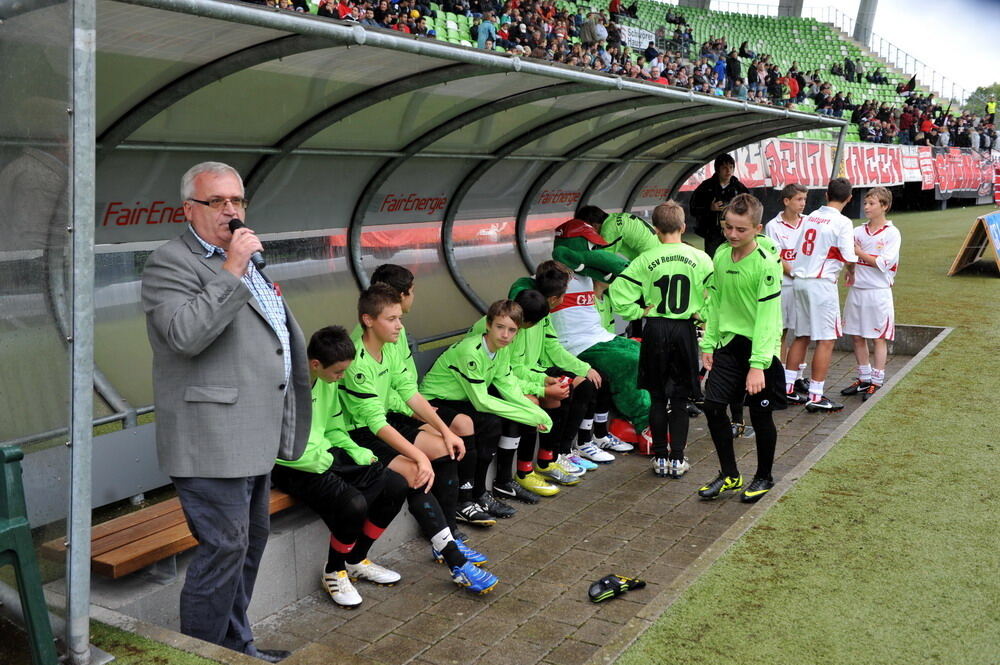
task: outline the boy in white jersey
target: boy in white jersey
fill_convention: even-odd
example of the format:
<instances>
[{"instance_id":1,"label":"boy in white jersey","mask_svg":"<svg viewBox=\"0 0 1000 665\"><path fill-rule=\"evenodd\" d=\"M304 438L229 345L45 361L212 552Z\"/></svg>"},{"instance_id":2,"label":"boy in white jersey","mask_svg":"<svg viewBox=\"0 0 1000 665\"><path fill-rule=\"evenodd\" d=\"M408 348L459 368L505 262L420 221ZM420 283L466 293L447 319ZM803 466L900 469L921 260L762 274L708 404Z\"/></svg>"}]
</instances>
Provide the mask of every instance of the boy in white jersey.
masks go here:
<instances>
[{"instance_id":1,"label":"boy in white jersey","mask_svg":"<svg viewBox=\"0 0 1000 665\"><path fill-rule=\"evenodd\" d=\"M827 204L804 218L791 271L795 304L795 340L788 351L787 366L794 367L803 362L810 339L816 342L809 386L809 399L805 408L812 412L841 410L844 405L831 401L822 394L832 355L835 340L841 336L841 323L837 279L843 265L857 262L854 246L853 223L841 212L851 199L852 184L845 178L835 178L827 185ZM786 376L786 393L794 392L794 382L788 383Z\"/></svg>"},{"instance_id":2,"label":"boy in white jersey","mask_svg":"<svg viewBox=\"0 0 1000 665\"><path fill-rule=\"evenodd\" d=\"M894 311L892 288L897 269L901 243L901 236L897 228L885 218L892 202L892 194L884 187L876 187L865 193L864 210L868 222L856 228L854 234L858 262L854 270L848 274L848 283L851 287L845 303L845 321L844 332L853 336L854 353L858 364L858 376L855 382L841 391L842 395L860 394L865 401L882 386L884 380L888 341L894 339ZM874 360L870 363L867 339L873 340Z\"/></svg>"},{"instance_id":3,"label":"boy in white jersey","mask_svg":"<svg viewBox=\"0 0 1000 665\"><path fill-rule=\"evenodd\" d=\"M804 394L808 391L803 381L806 364L800 364L797 370L787 363L789 346L788 335L790 330L794 338L795 324L795 300L793 295L791 271L797 248L808 191L804 185L793 183L785 186L780 194L784 209L765 225L765 235L773 241L780 256L783 270L782 287L782 306L783 326L780 357L785 367L786 381L795 384L797 389L788 393L787 398L788 404L804 404L807 399Z\"/></svg>"}]
</instances>

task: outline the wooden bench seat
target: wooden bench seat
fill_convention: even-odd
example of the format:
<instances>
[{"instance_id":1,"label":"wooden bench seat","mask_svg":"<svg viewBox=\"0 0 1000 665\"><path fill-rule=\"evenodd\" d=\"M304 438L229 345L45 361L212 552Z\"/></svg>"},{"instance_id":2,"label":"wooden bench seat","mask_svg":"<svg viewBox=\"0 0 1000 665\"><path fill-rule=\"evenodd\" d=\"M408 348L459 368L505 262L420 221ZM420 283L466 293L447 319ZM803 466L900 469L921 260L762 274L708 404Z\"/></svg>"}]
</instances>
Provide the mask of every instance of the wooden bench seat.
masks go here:
<instances>
[{"instance_id":1,"label":"wooden bench seat","mask_svg":"<svg viewBox=\"0 0 1000 665\"><path fill-rule=\"evenodd\" d=\"M91 547L91 567L93 573L109 578L116 579L192 548L197 544L186 523L179 501L176 497L157 504L99 524L92 528ZM61 562L65 560L66 549L63 537L44 543L40 549L45 558ZM272 515L296 504L295 498L276 489L272 489L270 494L269 511Z\"/></svg>"}]
</instances>

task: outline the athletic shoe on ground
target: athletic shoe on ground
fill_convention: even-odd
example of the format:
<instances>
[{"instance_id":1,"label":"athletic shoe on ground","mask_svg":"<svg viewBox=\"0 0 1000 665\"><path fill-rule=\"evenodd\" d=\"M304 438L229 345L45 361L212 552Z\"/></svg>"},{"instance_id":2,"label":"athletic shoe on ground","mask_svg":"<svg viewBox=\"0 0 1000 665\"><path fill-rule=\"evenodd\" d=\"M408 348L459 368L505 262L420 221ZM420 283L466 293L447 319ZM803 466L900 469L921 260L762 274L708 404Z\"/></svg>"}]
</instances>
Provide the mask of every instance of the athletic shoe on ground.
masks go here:
<instances>
[{"instance_id":1,"label":"athletic shoe on ground","mask_svg":"<svg viewBox=\"0 0 1000 665\"><path fill-rule=\"evenodd\" d=\"M542 476L535 472L527 473L524 478L518 477L514 481L522 488L540 496L552 496L558 493L559 489L545 480Z\"/></svg>"},{"instance_id":2,"label":"athletic shoe on ground","mask_svg":"<svg viewBox=\"0 0 1000 665\"><path fill-rule=\"evenodd\" d=\"M489 561L488 557L465 544L464 540L458 537L454 537L454 541L459 551L465 558L469 562L476 566L478 566ZM432 547L432 554L436 562L441 563L445 562L443 554Z\"/></svg>"},{"instance_id":3,"label":"athletic shoe on ground","mask_svg":"<svg viewBox=\"0 0 1000 665\"><path fill-rule=\"evenodd\" d=\"M569 486L577 485L581 482L581 478L577 476L567 473L555 463L550 463L547 467L543 469L536 467L534 472L559 484Z\"/></svg>"},{"instance_id":4,"label":"athletic shoe on ground","mask_svg":"<svg viewBox=\"0 0 1000 665\"><path fill-rule=\"evenodd\" d=\"M751 482L746 488L741 495L740 500L745 503L755 503L767 493L775 484L770 478L764 478L754 477Z\"/></svg>"},{"instance_id":5,"label":"athletic shoe on ground","mask_svg":"<svg viewBox=\"0 0 1000 665\"><path fill-rule=\"evenodd\" d=\"M797 379L794 383L794 391L804 394L808 394L808 382L804 379Z\"/></svg>"},{"instance_id":6,"label":"athletic shoe on ground","mask_svg":"<svg viewBox=\"0 0 1000 665\"><path fill-rule=\"evenodd\" d=\"M652 469L654 474L658 477L667 477L670 464L670 460L664 457L654 457L652 460Z\"/></svg>"},{"instance_id":7,"label":"athletic shoe on ground","mask_svg":"<svg viewBox=\"0 0 1000 665\"><path fill-rule=\"evenodd\" d=\"M598 468L598 464L582 457L575 450L566 457L570 462L586 471L589 471Z\"/></svg>"},{"instance_id":8,"label":"athletic shoe on ground","mask_svg":"<svg viewBox=\"0 0 1000 665\"><path fill-rule=\"evenodd\" d=\"M480 526L493 526L496 520L480 506L476 502L468 501L458 504L456 512L456 518L462 521Z\"/></svg>"},{"instance_id":9,"label":"athletic shoe on ground","mask_svg":"<svg viewBox=\"0 0 1000 665\"><path fill-rule=\"evenodd\" d=\"M586 473L586 469L575 464L570 461L567 455L561 454L556 457L555 464L560 468L567 473L581 478Z\"/></svg>"},{"instance_id":10,"label":"athletic shoe on ground","mask_svg":"<svg viewBox=\"0 0 1000 665\"><path fill-rule=\"evenodd\" d=\"M353 585L346 570L342 570L331 573L324 573L322 577L322 582L324 587L335 604L348 609L354 609L362 603L362 598Z\"/></svg>"},{"instance_id":11,"label":"athletic shoe on ground","mask_svg":"<svg viewBox=\"0 0 1000 665\"><path fill-rule=\"evenodd\" d=\"M786 400L789 405L803 405L807 403L809 399L808 396L793 390L794 391L786 394Z\"/></svg>"},{"instance_id":12,"label":"athletic shoe on ground","mask_svg":"<svg viewBox=\"0 0 1000 665\"><path fill-rule=\"evenodd\" d=\"M609 432L606 436L593 439L592 443L601 449L619 453L632 451L635 447L631 444L623 441Z\"/></svg>"},{"instance_id":13,"label":"athletic shoe on ground","mask_svg":"<svg viewBox=\"0 0 1000 665\"><path fill-rule=\"evenodd\" d=\"M508 499L515 499L530 504L535 504L539 502L539 498L533 493L527 490L515 481L512 480L506 483L498 483L494 482L493 489L493 494L499 498Z\"/></svg>"},{"instance_id":14,"label":"athletic shoe on ground","mask_svg":"<svg viewBox=\"0 0 1000 665\"><path fill-rule=\"evenodd\" d=\"M346 570L351 580L355 581L362 579L377 584L389 586L393 585L400 581L401 575L396 572L377 564L366 558L357 564L346 563Z\"/></svg>"},{"instance_id":15,"label":"athletic shoe on ground","mask_svg":"<svg viewBox=\"0 0 1000 665\"><path fill-rule=\"evenodd\" d=\"M820 400L816 401L810 400L805 406L806 410L810 412L835 412L843 409L845 405L831 401L824 395Z\"/></svg>"},{"instance_id":16,"label":"athletic shoe on ground","mask_svg":"<svg viewBox=\"0 0 1000 665\"><path fill-rule=\"evenodd\" d=\"M680 460L670 459L669 462L667 472L667 476L671 478L680 478L689 470L691 466L687 458L686 457Z\"/></svg>"},{"instance_id":17,"label":"athletic shoe on ground","mask_svg":"<svg viewBox=\"0 0 1000 665\"><path fill-rule=\"evenodd\" d=\"M577 447L577 451L580 456L596 464L607 464L613 462L616 458L610 453L600 448L591 441Z\"/></svg>"},{"instance_id":18,"label":"athletic shoe on ground","mask_svg":"<svg viewBox=\"0 0 1000 665\"><path fill-rule=\"evenodd\" d=\"M699 489L697 494L704 499L714 499L724 492L737 492L743 488L743 481L742 476L727 477L721 471L718 476L712 481Z\"/></svg>"},{"instance_id":19,"label":"athletic shoe on ground","mask_svg":"<svg viewBox=\"0 0 1000 665\"><path fill-rule=\"evenodd\" d=\"M849 396L863 393L872 385L871 382L864 382L857 378L852 384L840 391L841 396Z\"/></svg>"},{"instance_id":20,"label":"athletic shoe on ground","mask_svg":"<svg viewBox=\"0 0 1000 665\"><path fill-rule=\"evenodd\" d=\"M515 515L517 511L512 507L496 498L489 492L486 492L478 499L478 505L482 508L490 515L497 518L509 518Z\"/></svg>"},{"instance_id":21,"label":"athletic shoe on ground","mask_svg":"<svg viewBox=\"0 0 1000 665\"><path fill-rule=\"evenodd\" d=\"M697 405L692 402L688 402L686 406L687 413L690 418L694 418L698 416L703 414L703 412Z\"/></svg>"},{"instance_id":22,"label":"athletic shoe on ground","mask_svg":"<svg viewBox=\"0 0 1000 665\"><path fill-rule=\"evenodd\" d=\"M460 586L467 588L470 591L477 594L484 594L489 592L499 583L499 578L490 572L477 567L468 562L462 566L456 566L451 568L452 576L453 581Z\"/></svg>"},{"instance_id":23,"label":"athletic shoe on ground","mask_svg":"<svg viewBox=\"0 0 1000 665\"><path fill-rule=\"evenodd\" d=\"M862 400L866 401L876 393L882 386L872 383L867 388L862 394Z\"/></svg>"},{"instance_id":24,"label":"athletic shoe on ground","mask_svg":"<svg viewBox=\"0 0 1000 665\"><path fill-rule=\"evenodd\" d=\"M753 427L742 422L733 422L731 425L733 436L735 438L751 438L755 436L755 431Z\"/></svg>"}]
</instances>

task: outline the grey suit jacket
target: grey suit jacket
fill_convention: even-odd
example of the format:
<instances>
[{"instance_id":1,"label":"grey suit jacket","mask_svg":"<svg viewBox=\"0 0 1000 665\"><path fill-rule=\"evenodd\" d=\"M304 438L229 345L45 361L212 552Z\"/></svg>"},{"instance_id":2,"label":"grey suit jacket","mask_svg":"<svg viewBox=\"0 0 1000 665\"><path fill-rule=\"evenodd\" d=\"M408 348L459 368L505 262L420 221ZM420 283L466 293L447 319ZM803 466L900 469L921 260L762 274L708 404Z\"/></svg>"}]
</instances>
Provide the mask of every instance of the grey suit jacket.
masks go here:
<instances>
[{"instance_id":1,"label":"grey suit jacket","mask_svg":"<svg viewBox=\"0 0 1000 665\"><path fill-rule=\"evenodd\" d=\"M310 382L303 333L286 305L286 314L292 353L291 373L286 390L282 345L244 282L222 268L222 256L204 257L205 251L189 229L183 234L161 246L150 255L143 270L141 295L153 357L153 380L156 415L158 456L161 468L170 476L228 478L260 475L270 471L276 458L297 459L304 450L310 429L311 407Z\"/></svg>"}]
</instances>

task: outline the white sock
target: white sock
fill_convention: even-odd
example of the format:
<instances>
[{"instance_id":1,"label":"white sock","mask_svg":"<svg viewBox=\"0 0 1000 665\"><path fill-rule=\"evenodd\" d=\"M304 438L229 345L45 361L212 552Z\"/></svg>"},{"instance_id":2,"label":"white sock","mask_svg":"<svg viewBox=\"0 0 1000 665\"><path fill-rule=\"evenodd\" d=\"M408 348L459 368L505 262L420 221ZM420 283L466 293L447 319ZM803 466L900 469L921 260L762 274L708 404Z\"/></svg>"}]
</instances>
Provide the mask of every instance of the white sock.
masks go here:
<instances>
[{"instance_id":1,"label":"white sock","mask_svg":"<svg viewBox=\"0 0 1000 665\"><path fill-rule=\"evenodd\" d=\"M454 539L449 528L446 527L439 532L430 537L432 548L438 552L442 552L445 546Z\"/></svg>"},{"instance_id":2,"label":"white sock","mask_svg":"<svg viewBox=\"0 0 1000 665\"><path fill-rule=\"evenodd\" d=\"M798 366L797 379L804 379L805 372L807 368L807 363L803 363Z\"/></svg>"},{"instance_id":3,"label":"white sock","mask_svg":"<svg viewBox=\"0 0 1000 665\"><path fill-rule=\"evenodd\" d=\"M814 401L818 401L822 398L825 384L825 381L820 381L810 380L809 387L810 398Z\"/></svg>"},{"instance_id":4,"label":"white sock","mask_svg":"<svg viewBox=\"0 0 1000 665\"><path fill-rule=\"evenodd\" d=\"M786 369L784 373L785 374L786 388L786 392L792 392L794 389L794 384L797 378L797 372L793 370L788 370Z\"/></svg>"},{"instance_id":5,"label":"white sock","mask_svg":"<svg viewBox=\"0 0 1000 665\"><path fill-rule=\"evenodd\" d=\"M604 412L602 413L595 413L594 418L594 422L603 423L609 421L609 412Z\"/></svg>"},{"instance_id":6,"label":"white sock","mask_svg":"<svg viewBox=\"0 0 1000 665\"><path fill-rule=\"evenodd\" d=\"M505 450L517 450L520 440L520 436L515 437L505 436L501 436L499 440L498 447Z\"/></svg>"},{"instance_id":7,"label":"white sock","mask_svg":"<svg viewBox=\"0 0 1000 665\"><path fill-rule=\"evenodd\" d=\"M885 370L872 369L871 374L871 382L876 385L880 386L883 385L885 376Z\"/></svg>"},{"instance_id":8,"label":"white sock","mask_svg":"<svg viewBox=\"0 0 1000 665\"><path fill-rule=\"evenodd\" d=\"M864 383L871 382L873 375L872 369L871 365L858 365L858 380Z\"/></svg>"},{"instance_id":9,"label":"white sock","mask_svg":"<svg viewBox=\"0 0 1000 665\"><path fill-rule=\"evenodd\" d=\"M589 431L593 429L594 419L582 419L579 429ZM606 413L605 416L606 418ZM596 419L596 414L595 417Z\"/></svg>"}]
</instances>

